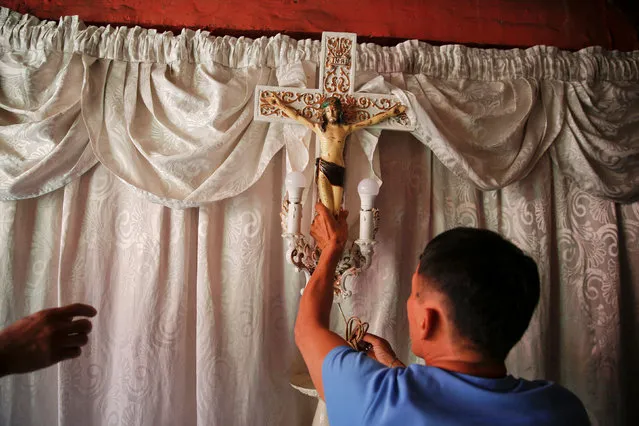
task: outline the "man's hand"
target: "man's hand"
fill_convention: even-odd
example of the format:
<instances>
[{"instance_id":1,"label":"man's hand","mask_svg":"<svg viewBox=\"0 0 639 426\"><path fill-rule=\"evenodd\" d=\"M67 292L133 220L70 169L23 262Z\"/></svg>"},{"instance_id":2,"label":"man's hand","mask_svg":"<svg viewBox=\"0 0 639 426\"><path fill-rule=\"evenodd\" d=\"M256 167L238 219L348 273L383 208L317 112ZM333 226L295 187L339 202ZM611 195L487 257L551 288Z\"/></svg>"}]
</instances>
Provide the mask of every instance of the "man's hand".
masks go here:
<instances>
[{"instance_id":1,"label":"man's hand","mask_svg":"<svg viewBox=\"0 0 639 426\"><path fill-rule=\"evenodd\" d=\"M81 347L87 344L92 325L88 319L74 319L74 317L93 317L98 313L92 306L78 303L62 307L42 310L15 322L0 332L0 376L10 374L25 373L44 368L64 360L79 357L81 353Z\"/></svg>"},{"instance_id":2,"label":"man's hand","mask_svg":"<svg viewBox=\"0 0 639 426\"><path fill-rule=\"evenodd\" d=\"M336 219L322 203L318 202L315 207L318 214L311 226L310 234L314 238L319 249L323 252L326 247L342 251L348 239L348 226L346 220L349 212L341 210Z\"/></svg>"},{"instance_id":3,"label":"man's hand","mask_svg":"<svg viewBox=\"0 0 639 426\"><path fill-rule=\"evenodd\" d=\"M389 367L406 367L398 358L388 342L384 339L375 335L368 333L363 337L363 341L368 342L372 347L365 353L371 358Z\"/></svg>"}]
</instances>

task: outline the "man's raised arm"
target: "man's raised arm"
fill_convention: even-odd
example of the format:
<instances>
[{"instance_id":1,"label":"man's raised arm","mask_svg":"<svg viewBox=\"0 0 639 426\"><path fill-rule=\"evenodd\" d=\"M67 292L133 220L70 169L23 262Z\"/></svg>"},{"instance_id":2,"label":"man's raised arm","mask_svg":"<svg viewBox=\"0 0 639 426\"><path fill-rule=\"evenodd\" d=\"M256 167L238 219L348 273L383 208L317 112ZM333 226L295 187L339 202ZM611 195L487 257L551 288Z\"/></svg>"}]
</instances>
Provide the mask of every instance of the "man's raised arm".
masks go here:
<instances>
[{"instance_id":1,"label":"man's raised arm","mask_svg":"<svg viewBox=\"0 0 639 426\"><path fill-rule=\"evenodd\" d=\"M316 208L318 215L311 226L311 234L315 239L321 252L317 267L311 277L305 289L301 299L295 326L295 340L307 366L312 380L321 398L324 398L322 379L322 367L324 359L331 350L339 346L348 346L347 341L329 330L330 312L333 304L335 271L342 254L348 235L348 230L346 222L347 212L341 211L336 220L323 204L317 203Z\"/></svg>"}]
</instances>

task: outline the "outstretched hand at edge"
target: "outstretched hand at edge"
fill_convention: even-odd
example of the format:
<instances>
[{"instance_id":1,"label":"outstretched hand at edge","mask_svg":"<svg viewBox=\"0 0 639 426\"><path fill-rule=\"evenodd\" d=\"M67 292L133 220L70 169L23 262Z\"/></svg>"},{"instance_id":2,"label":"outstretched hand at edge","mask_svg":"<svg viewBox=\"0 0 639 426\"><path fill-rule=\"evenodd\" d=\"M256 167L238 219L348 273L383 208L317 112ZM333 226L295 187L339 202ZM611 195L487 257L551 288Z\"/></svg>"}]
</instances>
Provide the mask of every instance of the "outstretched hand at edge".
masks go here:
<instances>
[{"instance_id":1,"label":"outstretched hand at edge","mask_svg":"<svg viewBox=\"0 0 639 426\"><path fill-rule=\"evenodd\" d=\"M44 368L64 360L79 357L81 353L81 347L88 343L88 335L93 327L89 319L73 319L77 317L94 317L97 313L96 309L89 305L76 303L67 306L42 310L19 320L0 331L0 376L10 374L25 373Z\"/></svg>"}]
</instances>

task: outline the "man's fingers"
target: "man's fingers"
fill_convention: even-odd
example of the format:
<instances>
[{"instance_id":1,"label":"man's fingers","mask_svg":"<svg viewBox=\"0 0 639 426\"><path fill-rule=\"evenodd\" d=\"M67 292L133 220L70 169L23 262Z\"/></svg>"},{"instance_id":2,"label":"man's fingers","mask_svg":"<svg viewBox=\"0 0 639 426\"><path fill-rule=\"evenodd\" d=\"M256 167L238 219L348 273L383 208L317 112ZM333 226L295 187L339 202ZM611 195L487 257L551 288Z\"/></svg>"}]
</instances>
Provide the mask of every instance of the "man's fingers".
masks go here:
<instances>
[{"instance_id":1,"label":"man's fingers","mask_svg":"<svg viewBox=\"0 0 639 426\"><path fill-rule=\"evenodd\" d=\"M79 316L88 317L93 317L97 314L97 310L93 307L89 305L80 303L75 303L66 306L52 309L52 314L57 317L62 319L67 318Z\"/></svg>"},{"instance_id":2,"label":"man's fingers","mask_svg":"<svg viewBox=\"0 0 639 426\"><path fill-rule=\"evenodd\" d=\"M348 216L349 213L348 210L341 210L339 214L339 220L346 220Z\"/></svg>"},{"instance_id":3,"label":"man's fingers","mask_svg":"<svg viewBox=\"0 0 639 426\"><path fill-rule=\"evenodd\" d=\"M59 330L66 335L71 334L79 333L83 333L88 334L92 329L92 324L90 320L86 319L80 319L64 324Z\"/></svg>"},{"instance_id":4,"label":"man's fingers","mask_svg":"<svg viewBox=\"0 0 639 426\"><path fill-rule=\"evenodd\" d=\"M327 218L331 217L331 215L328 209L323 203L319 202L317 202L315 206L316 211L317 213L325 218Z\"/></svg>"},{"instance_id":5,"label":"man's fingers","mask_svg":"<svg viewBox=\"0 0 639 426\"><path fill-rule=\"evenodd\" d=\"M320 202L317 202L315 208L318 215L314 221L318 221L324 226L328 229L334 229L335 225L335 218L325 205Z\"/></svg>"},{"instance_id":6,"label":"man's fingers","mask_svg":"<svg viewBox=\"0 0 639 426\"><path fill-rule=\"evenodd\" d=\"M381 338L373 334L368 333L363 336L362 340L373 345L374 346L376 346L384 342L384 339Z\"/></svg>"},{"instance_id":7,"label":"man's fingers","mask_svg":"<svg viewBox=\"0 0 639 426\"><path fill-rule=\"evenodd\" d=\"M64 360L76 358L81 355L81 348L76 346L77 347L66 347L62 348L57 352L53 361L56 363Z\"/></svg>"},{"instance_id":8,"label":"man's fingers","mask_svg":"<svg viewBox=\"0 0 639 426\"><path fill-rule=\"evenodd\" d=\"M61 341L61 346L64 348L78 348L87 344L88 342L88 338L87 334L79 333L80 334L75 334L64 337Z\"/></svg>"},{"instance_id":9,"label":"man's fingers","mask_svg":"<svg viewBox=\"0 0 639 426\"><path fill-rule=\"evenodd\" d=\"M326 228L332 232L334 232L338 221L340 216L340 213L335 217L330 210L324 205L320 201L316 205L316 210L323 223Z\"/></svg>"}]
</instances>

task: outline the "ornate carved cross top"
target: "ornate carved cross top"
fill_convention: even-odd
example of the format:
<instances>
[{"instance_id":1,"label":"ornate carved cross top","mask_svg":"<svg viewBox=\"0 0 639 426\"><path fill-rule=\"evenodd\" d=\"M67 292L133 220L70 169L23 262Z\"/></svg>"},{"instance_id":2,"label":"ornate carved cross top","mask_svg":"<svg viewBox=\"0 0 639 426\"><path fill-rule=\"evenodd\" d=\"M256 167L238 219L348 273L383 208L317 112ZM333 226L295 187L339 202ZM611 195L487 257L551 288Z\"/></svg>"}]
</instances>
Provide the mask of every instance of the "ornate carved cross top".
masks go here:
<instances>
[{"instance_id":1,"label":"ornate carved cross top","mask_svg":"<svg viewBox=\"0 0 639 426\"><path fill-rule=\"evenodd\" d=\"M346 122L353 123L365 120L377 114L390 110L401 102L395 96L384 94L358 93L354 91L356 52L356 33L323 32L319 84L319 89L312 89L290 88L270 86L260 86L256 88L254 119L263 121L296 123L292 119L287 117L279 108L271 104L266 100L273 95L277 95L284 104L295 109L308 119L318 123L321 119L323 112L321 106L324 101L332 96L340 99L344 110L344 118ZM385 129L409 131L414 129L405 113L383 121L370 127Z\"/></svg>"}]
</instances>

